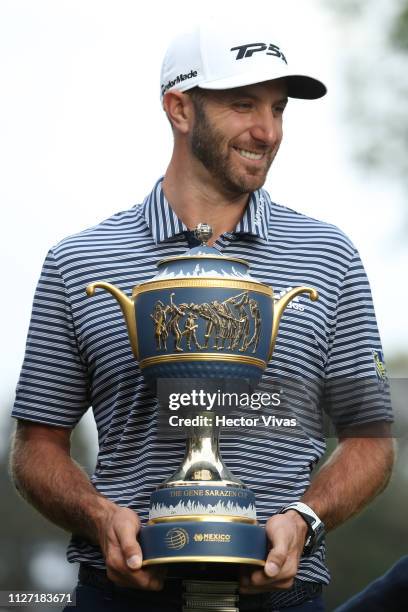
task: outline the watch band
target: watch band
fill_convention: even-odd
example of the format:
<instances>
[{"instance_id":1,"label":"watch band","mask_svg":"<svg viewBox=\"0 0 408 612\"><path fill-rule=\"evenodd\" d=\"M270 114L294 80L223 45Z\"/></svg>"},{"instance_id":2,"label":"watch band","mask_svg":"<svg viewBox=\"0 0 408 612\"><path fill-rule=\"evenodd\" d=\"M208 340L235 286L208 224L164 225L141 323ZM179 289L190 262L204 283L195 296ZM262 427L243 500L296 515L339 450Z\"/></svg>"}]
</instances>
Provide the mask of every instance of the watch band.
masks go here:
<instances>
[{"instance_id":1,"label":"watch band","mask_svg":"<svg viewBox=\"0 0 408 612\"><path fill-rule=\"evenodd\" d=\"M305 556L309 555L316 551L324 539L325 531L324 524L315 512L306 504L302 502L294 502L282 508L279 513L282 514L290 510L294 510L300 514L307 524L308 528L304 549L302 554Z\"/></svg>"}]
</instances>

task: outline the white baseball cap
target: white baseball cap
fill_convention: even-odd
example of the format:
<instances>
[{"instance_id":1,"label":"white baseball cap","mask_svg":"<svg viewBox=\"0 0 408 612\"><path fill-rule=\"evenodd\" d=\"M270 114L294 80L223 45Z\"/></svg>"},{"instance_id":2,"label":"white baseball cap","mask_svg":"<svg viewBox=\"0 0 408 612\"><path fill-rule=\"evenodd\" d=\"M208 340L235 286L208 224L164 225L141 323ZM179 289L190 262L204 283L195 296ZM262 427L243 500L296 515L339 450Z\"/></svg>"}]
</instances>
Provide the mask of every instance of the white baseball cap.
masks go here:
<instances>
[{"instance_id":1,"label":"white baseball cap","mask_svg":"<svg viewBox=\"0 0 408 612\"><path fill-rule=\"evenodd\" d=\"M213 19L196 26L188 32L177 35L170 44L164 58L161 71L160 95L162 100L165 92L176 89L183 92L197 86L204 89L218 90L227 89L283 78L287 81L289 98L316 99L325 95L327 91L326 86L319 80L300 71L289 69L285 52L271 32L271 28L261 23L251 24L222 23Z\"/></svg>"}]
</instances>

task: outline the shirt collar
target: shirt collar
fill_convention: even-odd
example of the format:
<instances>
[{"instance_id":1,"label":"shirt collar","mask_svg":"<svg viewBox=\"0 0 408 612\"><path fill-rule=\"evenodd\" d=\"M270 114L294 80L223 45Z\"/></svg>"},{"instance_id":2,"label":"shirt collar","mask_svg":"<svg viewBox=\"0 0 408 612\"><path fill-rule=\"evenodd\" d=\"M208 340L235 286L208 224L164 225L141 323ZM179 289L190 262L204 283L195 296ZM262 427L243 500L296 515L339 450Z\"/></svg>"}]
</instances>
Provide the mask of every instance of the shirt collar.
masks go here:
<instances>
[{"instance_id":1,"label":"shirt collar","mask_svg":"<svg viewBox=\"0 0 408 612\"><path fill-rule=\"evenodd\" d=\"M147 196L142 205L144 218L156 244L166 241L188 230L187 226L178 218L165 197L162 187L163 177L158 180L150 194ZM243 215L232 234L247 234L262 238L264 240L268 241L268 229L271 205L269 195L264 189L259 189L251 194L248 204Z\"/></svg>"}]
</instances>

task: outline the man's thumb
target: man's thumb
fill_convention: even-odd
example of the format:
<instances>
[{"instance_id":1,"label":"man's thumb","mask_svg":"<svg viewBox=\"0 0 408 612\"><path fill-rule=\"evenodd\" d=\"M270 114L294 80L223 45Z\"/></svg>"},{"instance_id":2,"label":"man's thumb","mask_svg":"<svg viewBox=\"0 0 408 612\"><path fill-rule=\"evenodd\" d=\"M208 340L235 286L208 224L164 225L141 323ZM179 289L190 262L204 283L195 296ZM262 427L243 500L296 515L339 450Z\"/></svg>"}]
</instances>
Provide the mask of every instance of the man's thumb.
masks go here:
<instances>
[{"instance_id":1,"label":"man's thumb","mask_svg":"<svg viewBox=\"0 0 408 612\"><path fill-rule=\"evenodd\" d=\"M268 559L265 565L265 566L264 570L266 575L270 577L274 577L278 575L280 571L280 566L279 566L272 560Z\"/></svg>"},{"instance_id":2,"label":"man's thumb","mask_svg":"<svg viewBox=\"0 0 408 612\"><path fill-rule=\"evenodd\" d=\"M134 570L140 568L142 564L142 555L139 553L135 553L126 559L126 563L129 568Z\"/></svg>"},{"instance_id":3,"label":"man's thumb","mask_svg":"<svg viewBox=\"0 0 408 612\"><path fill-rule=\"evenodd\" d=\"M122 521L119 529L116 528L117 535L123 555L126 561L127 566L131 569L138 569L141 567L143 558L141 549L136 537L140 528L140 524L137 515L131 517L131 519L127 518Z\"/></svg>"}]
</instances>

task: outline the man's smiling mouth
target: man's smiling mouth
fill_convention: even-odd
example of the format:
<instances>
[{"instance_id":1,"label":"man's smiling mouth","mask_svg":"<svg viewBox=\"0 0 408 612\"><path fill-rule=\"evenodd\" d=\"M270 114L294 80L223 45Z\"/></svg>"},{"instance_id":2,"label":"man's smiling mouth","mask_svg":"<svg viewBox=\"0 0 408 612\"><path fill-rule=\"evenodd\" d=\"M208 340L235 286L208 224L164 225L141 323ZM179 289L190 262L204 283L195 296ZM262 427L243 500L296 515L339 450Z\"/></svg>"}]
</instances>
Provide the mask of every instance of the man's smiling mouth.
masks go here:
<instances>
[{"instance_id":1,"label":"man's smiling mouth","mask_svg":"<svg viewBox=\"0 0 408 612\"><path fill-rule=\"evenodd\" d=\"M264 153L257 153L243 149L237 147L233 147L240 155L246 159L255 160L260 160L264 157Z\"/></svg>"}]
</instances>

